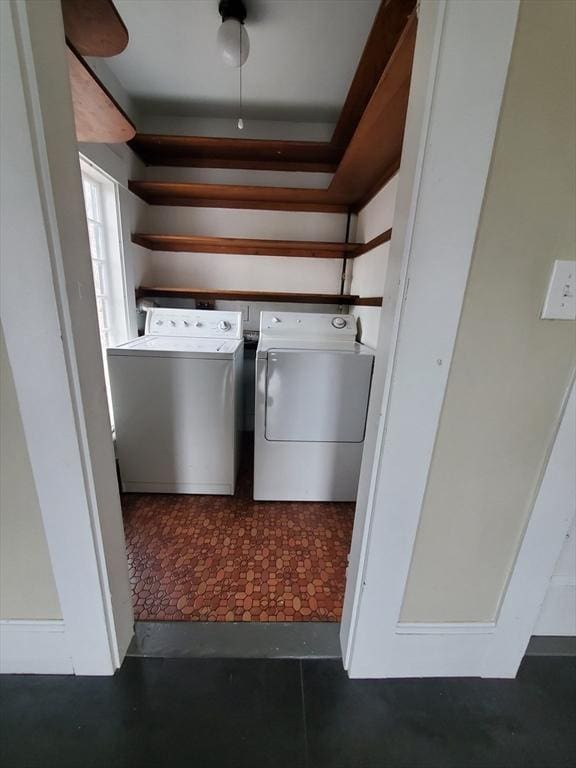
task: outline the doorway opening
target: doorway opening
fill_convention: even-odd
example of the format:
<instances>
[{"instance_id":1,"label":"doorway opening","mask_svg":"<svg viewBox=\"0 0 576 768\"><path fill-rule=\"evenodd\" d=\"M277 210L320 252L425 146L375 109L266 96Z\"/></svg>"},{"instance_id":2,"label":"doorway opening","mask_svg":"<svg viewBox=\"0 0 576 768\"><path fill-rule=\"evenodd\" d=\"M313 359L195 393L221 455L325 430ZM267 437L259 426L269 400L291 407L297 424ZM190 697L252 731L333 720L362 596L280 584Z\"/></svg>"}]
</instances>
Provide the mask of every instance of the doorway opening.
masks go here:
<instances>
[{"instance_id":1,"label":"doorway opening","mask_svg":"<svg viewBox=\"0 0 576 768\"><path fill-rule=\"evenodd\" d=\"M357 492L261 494L253 487L258 451L278 450L278 457L266 465L270 486L296 485L297 475L325 475L330 489L358 485L380 311L384 286L416 28L415 3L408 0L387 4L375 0L364 7L363 28L346 56L349 91L340 93L339 115L316 140L324 160L290 159L245 158L243 140L230 140L239 156L223 166L220 158L189 167L182 153L185 142L202 143L202 138L175 134L175 120L165 133L176 140L157 143L154 158L145 128L104 167L122 167L111 187L118 210L102 222L95 215L107 175L90 166L83 170L99 318L120 479L124 527L134 610L136 621L191 622L337 623L341 620ZM203 462L202 451L215 435L188 419L185 386L197 387L201 375L175 372L181 363L169 362L161 373L159 360L202 357L190 340L219 341L223 336L190 333L207 322L200 313L240 314L244 345L241 408L228 440L241 433L236 485L232 493L179 487L194 483L185 473ZM352 332L346 344L320 332L307 347L307 373L287 363L292 347L305 350L306 339L285 337L281 350L283 362L272 345L264 383L254 380L260 318L268 312L281 328L284 315L323 317L331 333ZM169 183L190 195L202 176L207 195L234 179L242 197L257 183L273 200L185 200L158 196ZM155 369L143 367L119 397L109 350L121 346L124 366L131 351L140 361L153 357ZM130 84L148 61L134 45L112 70L120 83ZM359 379L334 361L345 355L359 359L361 346L372 349L370 362ZM115 273L103 271L98 245L108 239L117 243L120 266ZM135 454L157 445L157 454L135 480L128 467ZM386 124L386 137L376 136L374 116L384 106L399 118ZM261 121L262 143L292 144L290 138L274 136L281 128ZM107 288L120 298L121 329L112 333L114 308L108 301ZM206 141L223 141L221 123L209 125ZM156 348L162 337L186 339L176 348ZM126 459L125 429L132 429L133 457ZM158 328L151 328L151 313L175 312L169 319L157 319ZM262 402L264 428L256 440L259 396ZM272 425L271 412L289 402L284 414ZM169 454L176 469L156 472ZM391 30L384 51L379 44L384 26ZM137 400L143 417L125 416ZM205 450L203 455L215 464L223 455ZM141 341L129 338L137 317ZM296 200L303 177L311 190ZM195 458L181 443L197 441ZM149 420L149 412L163 408L164 416ZM368 71L365 63L377 53L377 65ZM282 450L293 451L283 467ZM136 289L136 302L125 286L129 284ZM351 167L344 160L344 149L353 160ZM261 184L275 175L269 190ZM206 359L222 350L203 351ZM290 468L292 480L280 483ZM305 409L313 389L314 405ZM346 13L356 14L353 2ZM167 116L156 116L166 126Z\"/></svg>"}]
</instances>

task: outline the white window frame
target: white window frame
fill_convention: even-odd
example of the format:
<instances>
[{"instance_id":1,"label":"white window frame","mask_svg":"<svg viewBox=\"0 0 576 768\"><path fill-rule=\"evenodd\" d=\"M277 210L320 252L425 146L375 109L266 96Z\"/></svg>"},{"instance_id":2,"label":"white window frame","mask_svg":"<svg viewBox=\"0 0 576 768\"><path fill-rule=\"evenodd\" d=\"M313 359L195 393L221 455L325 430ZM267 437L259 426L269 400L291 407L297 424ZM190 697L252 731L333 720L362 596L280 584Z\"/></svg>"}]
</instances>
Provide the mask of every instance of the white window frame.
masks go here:
<instances>
[{"instance_id":1,"label":"white window frame","mask_svg":"<svg viewBox=\"0 0 576 768\"><path fill-rule=\"evenodd\" d=\"M106 352L107 348L127 341L130 337L130 327L126 272L124 254L122 243L118 186L114 180L90 161L80 155L81 172L87 220L89 231L93 228L97 231L96 243L90 233L90 250L94 276L94 286L98 311L98 319L103 363L112 429L114 430L114 420ZM93 191L93 200L92 207L97 209L94 217L89 214L86 185L90 185Z\"/></svg>"},{"instance_id":2,"label":"white window frame","mask_svg":"<svg viewBox=\"0 0 576 768\"><path fill-rule=\"evenodd\" d=\"M80 155L80 161L83 183L85 179L95 185L102 212L101 220L86 218L100 228L102 235L102 254L98 258L91 249L92 262L99 261L103 266L103 278L108 287L101 296L96 290L96 298L102 298L108 306L109 315L108 322L108 333L110 346L121 343L130 338L129 308L127 290L127 282L119 213L118 185L114 180L82 155Z\"/></svg>"}]
</instances>

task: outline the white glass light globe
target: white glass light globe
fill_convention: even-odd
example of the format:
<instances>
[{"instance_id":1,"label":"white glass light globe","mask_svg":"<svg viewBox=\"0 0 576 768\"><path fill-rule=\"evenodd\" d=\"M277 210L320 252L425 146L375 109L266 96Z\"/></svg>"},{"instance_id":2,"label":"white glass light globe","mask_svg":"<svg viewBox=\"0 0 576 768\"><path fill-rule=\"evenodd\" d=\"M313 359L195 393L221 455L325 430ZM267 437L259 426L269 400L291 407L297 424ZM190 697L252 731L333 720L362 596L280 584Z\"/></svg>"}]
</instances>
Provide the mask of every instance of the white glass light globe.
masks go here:
<instances>
[{"instance_id":1,"label":"white glass light globe","mask_svg":"<svg viewBox=\"0 0 576 768\"><path fill-rule=\"evenodd\" d=\"M229 66L235 68L243 66L248 57L250 44L248 35L244 25L234 18L228 18L220 25L217 35L217 44L221 55L225 63Z\"/></svg>"}]
</instances>

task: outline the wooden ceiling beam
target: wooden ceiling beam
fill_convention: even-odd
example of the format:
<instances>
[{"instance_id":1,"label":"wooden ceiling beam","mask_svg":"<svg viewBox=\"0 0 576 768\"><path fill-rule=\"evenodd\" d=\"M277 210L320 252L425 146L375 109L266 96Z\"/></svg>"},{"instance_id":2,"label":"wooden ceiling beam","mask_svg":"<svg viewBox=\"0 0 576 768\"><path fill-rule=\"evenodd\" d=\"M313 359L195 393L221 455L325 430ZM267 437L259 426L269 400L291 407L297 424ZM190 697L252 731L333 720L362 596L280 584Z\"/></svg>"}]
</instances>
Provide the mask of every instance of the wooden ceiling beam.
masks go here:
<instances>
[{"instance_id":1,"label":"wooden ceiling beam","mask_svg":"<svg viewBox=\"0 0 576 768\"><path fill-rule=\"evenodd\" d=\"M416 0L382 0L368 38L330 143L341 150L341 156L351 140L378 83L390 59L408 21L415 8Z\"/></svg>"},{"instance_id":2,"label":"wooden ceiling beam","mask_svg":"<svg viewBox=\"0 0 576 768\"><path fill-rule=\"evenodd\" d=\"M122 109L88 66L84 60L68 44L67 55L76 130L76 137L79 142L110 143L122 143L130 140L135 134L135 127Z\"/></svg>"},{"instance_id":3,"label":"wooden ceiling beam","mask_svg":"<svg viewBox=\"0 0 576 768\"><path fill-rule=\"evenodd\" d=\"M227 168L291 171L335 172L341 156L329 143L247 139L238 139L137 133L129 145L147 166L165 166Z\"/></svg>"},{"instance_id":4,"label":"wooden ceiling beam","mask_svg":"<svg viewBox=\"0 0 576 768\"><path fill-rule=\"evenodd\" d=\"M415 12L407 24L370 100L333 178L327 189L312 189L160 182L156 181L129 181L130 189L151 204L305 211L342 212L361 209L398 169L401 156L416 35L417 22Z\"/></svg>"},{"instance_id":5,"label":"wooden ceiling beam","mask_svg":"<svg viewBox=\"0 0 576 768\"><path fill-rule=\"evenodd\" d=\"M398 169L401 155L404 133L416 34L417 22L415 12L409 20L368 104L335 174L328 190L330 194L344 195L351 206L358 210L363 207Z\"/></svg>"},{"instance_id":6,"label":"wooden ceiling beam","mask_svg":"<svg viewBox=\"0 0 576 768\"><path fill-rule=\"evenodd\" d=\"M129 144L146 165L169 166L231 168L290 171L335 172L362 118L377 85L390 60L416 4L416 0L382 0L334 132L329 142L315 142L221 138L138 133Z\"/></svg>"},{"instance_id":7,"label":"wooden ceiling beam","mask_svg":"<svg viewBox=\"0 0 576 768\"><path fill-rule=\"evenodd\" d=\"M61 0L65 34L67 40L78 54L82 56L107 57L119 54L127 47L129 39L128 31L114 5L111 0Z\"/></svg>"}]
</instances>

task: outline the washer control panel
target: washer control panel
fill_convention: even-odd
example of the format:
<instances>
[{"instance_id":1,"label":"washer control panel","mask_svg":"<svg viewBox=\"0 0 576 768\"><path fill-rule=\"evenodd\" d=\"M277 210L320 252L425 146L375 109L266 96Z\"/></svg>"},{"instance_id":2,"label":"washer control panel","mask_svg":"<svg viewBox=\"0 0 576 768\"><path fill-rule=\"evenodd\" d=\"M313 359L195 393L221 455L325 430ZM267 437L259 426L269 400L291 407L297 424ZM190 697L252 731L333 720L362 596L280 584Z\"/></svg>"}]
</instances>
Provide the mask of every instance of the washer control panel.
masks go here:
<instances>
[{"instance_id":1,"label":"washer control panel","mask_svg":"<svg viewBox=\"0 0 576 768\"><path fill-rule=\"evenodd\" d=\"M355 340L357 330L355 317L349 314L300 313L290 312L271 312L263 311L260 317L260 335L278 338L305 339L326 339Z\"/></svg>"},{"instance_id":2,"label":"washer control panel","mask_svg":"<svg viewBox=\"0 0 576 768\"><path fill-rule=\"evenodd\" d=\"M242 312L211 310L194 310L163 308L152 308L147 310L145 333L149 335L174 336L202 338L217 338L242 339Z\"/></svg>"}]
</instances>

